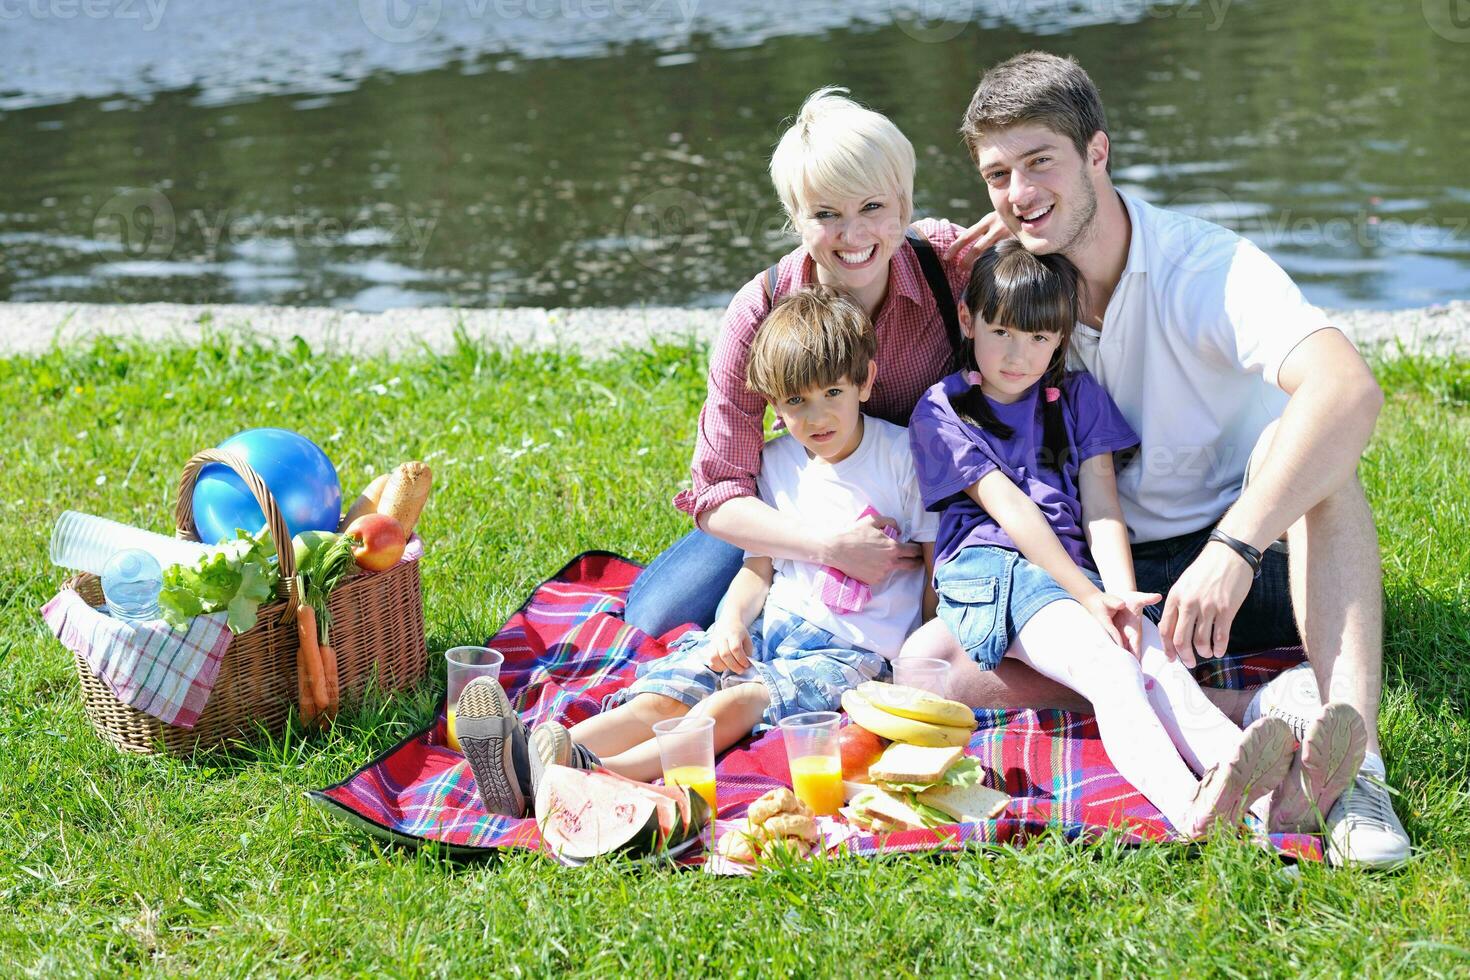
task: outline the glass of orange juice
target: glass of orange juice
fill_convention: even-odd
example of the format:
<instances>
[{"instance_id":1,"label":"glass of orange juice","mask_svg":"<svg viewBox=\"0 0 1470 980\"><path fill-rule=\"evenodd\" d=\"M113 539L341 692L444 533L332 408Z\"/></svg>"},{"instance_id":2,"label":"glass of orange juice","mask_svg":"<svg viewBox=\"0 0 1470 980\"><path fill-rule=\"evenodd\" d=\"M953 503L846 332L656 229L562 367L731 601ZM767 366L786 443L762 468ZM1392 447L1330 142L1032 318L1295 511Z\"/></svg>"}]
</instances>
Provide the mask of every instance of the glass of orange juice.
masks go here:
<instances>
[{"instance_id":1,"label":"glass of orange juice","mask_svg":"<svg viewBox=\"0 0 1470 980\"><path fill-rule=\"evenodd\" d=\"M652 726L660 754L665 784L684 786L697 792L708 804L713 814L717 809L714 740L714 717L707 715L687 715L682 717L662 720Z\"/></svg>"},{"instance_id":2,"label":"glass of orange juice","mask_svg":"<svg viewBox=\"0 0 1470 980\"><path fill-rule=\"evenodd\" d=\"M840 715L836 712L820 711L793 715L778 721L787 750L793 789L796 795L818 815L833 815L843 805L843 787L839 736Z\"/></svg>"},{"instance_id":3,"label":"glass of orange juice","mask_svg":"<svg viewBox=\"0 0 1470 980\"><path fill-rule=\"evenodd\" d=\"M479 646L459 646L449 649L446 653L448 691L447 696L447 746L456 751L462 751L455 730L457 702L465 686L474 678L487 677L497 680L504 660L502 653L491 648Z\"/></svg>"}]
</instances>

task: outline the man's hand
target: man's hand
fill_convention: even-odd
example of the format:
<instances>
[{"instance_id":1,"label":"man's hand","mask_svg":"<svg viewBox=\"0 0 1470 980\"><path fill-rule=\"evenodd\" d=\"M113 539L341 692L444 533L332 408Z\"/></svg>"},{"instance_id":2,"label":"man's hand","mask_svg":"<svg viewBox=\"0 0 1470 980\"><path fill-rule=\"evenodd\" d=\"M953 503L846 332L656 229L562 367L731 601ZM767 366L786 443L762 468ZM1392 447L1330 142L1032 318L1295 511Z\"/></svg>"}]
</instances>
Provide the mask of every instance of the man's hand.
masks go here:
<instances>
[{"instance_id":1,"label":"man's hand","mask_svg":"<svg viewBox=\"0 0 1470 980\"><path fill-rule=\"evenodd\" d=\"M707 634L708 646L708 665L713 671L740 673L750 668L753 654L753 645L748 629L737 620L717 620Z\"/></svg>"},{"instance_id":2,"label":"man's hand","mask_svg":"<svg viewBox=\"0 0 1470 980\"><path fill-rule=\"evenodd\" d=\"M946 262L958 263L968 259L972 261L991 246L1006 238L1013 237L1012 232L1005 226L997 212L991 212L963 232L946 250L943 257Z\"/></svg>"},{"instance_id":3,"label":"man's hand","mask_svg":"<svg viewBox=\"0 0 1470 980\"><path fill-rule=\"evenodd\" d=\"M922 547L917 543L895 541L882 532L884 527L897 527L897 521L887 517L869 515L858 521L852 528L837 535L828 542L825 563L870 586L879 585L895 570L919 567L922 563Z\"/></svg>"},{"instance_id":4,"label":"man's hand","mask_svg":"<svg viewBox=\"0 0 1470 980\"><path fill-rule=\"evenodd\" d=\"M1162 596L1156 593L1145 593L1132 591L1116 592L1097 591L1082 600L1082 604L1101 626L1112 641L1137 657L1141 656L1141 616L1143 608L1161 600Z\"/></svg>"},{"instance_id":5,"label":"man's hand","mask_svg":"<svg viewBox=\"0 0 1470 980\"><path fill-rule=\"evenodd\" d=\"M1183 660L1187 666L1194 666L1196 658L1220 658L1226 653L1232 622L1252 587L1253 575L1250 566L1228 547L1217 542L1210 542L1179 578L1169 593L1159 627L1167 656Z\"/></svg>"}]
</instances>

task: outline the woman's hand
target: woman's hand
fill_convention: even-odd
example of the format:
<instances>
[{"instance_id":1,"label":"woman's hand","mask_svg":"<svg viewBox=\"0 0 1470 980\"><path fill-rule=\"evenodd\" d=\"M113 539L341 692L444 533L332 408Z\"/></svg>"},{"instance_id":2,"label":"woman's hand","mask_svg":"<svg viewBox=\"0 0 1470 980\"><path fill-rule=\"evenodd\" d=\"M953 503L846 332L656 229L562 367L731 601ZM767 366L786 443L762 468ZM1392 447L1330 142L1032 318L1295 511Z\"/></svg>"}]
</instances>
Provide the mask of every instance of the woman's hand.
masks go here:
<instances>
[{"instance_id":1,"label":"woman's hand","mask_svg":"<svg viewBox=\"0 0 1470 980\"><path fill-rule=\"evenodd\" d=\"M897 522L889 517L867 515L851 528L828 540L823 562L870 586L881 584L895 570L919 567L922 563L922 546L916 543L895 541L882 532L884 527L897 527Z\"/></svg>"},{"instance_id":2,"label":"woman's hand","mask_svg":"<svg viewBox=\"0 0 1470 980\"><path fill-rule=\"evenodd\" d=\"M989 247L1006 238L1013 237L1013 233L1005 226L998 213L993 211L965 230L946 250L943 257L946 262L959 263L968 258L972 261Z\"/></svg>"},{"instance_id":3,"label":"woman's hand","mask_svg":"<svg viewBox=\"0 0 1470 980\"><path fill-rule=\"evenodd\" d=\"M741 673L750 668L753 654L753 645L748 629L737 620L722 619L715 622L707 634L709 655L707 662L710 669L719 672Z\"/></svg>"},{"instance_id":4,"label":"woman's hand","mask_svg":"<svg viewBox=\"0 0 1470 980\"><path fill-rule=\"evenodd\" d=\"M1162 601L1162 596L1156 593L1145 593L1130 591L1116 593L1097 591L1082 599L1081 603L1101 626L1112 641L1136 657L1141 657L1142 610L1147 606Z\"/></svg>"}]
</instances>

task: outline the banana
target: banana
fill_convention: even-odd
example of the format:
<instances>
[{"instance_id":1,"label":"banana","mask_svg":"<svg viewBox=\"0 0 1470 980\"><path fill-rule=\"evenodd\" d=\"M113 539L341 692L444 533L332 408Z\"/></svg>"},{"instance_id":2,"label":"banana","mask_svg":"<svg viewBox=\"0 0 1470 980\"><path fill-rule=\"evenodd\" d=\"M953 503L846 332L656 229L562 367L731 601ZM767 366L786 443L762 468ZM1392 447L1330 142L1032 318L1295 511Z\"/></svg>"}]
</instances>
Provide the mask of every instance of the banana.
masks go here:
<instances>
[{"instance_id":1,"label":"banana","mask_svg":"<svg viewBox=\"0 0 1470 980\"><path fill-rule=\"evenodd\" d=\"M967 727L937 725L892 714L876 706L856 690L849 690L842 695L842 706L854 723L883 738L923 746L966 746L974 724Z\"/></svg>"},{"instance_id":2,"label":"banana","mask_svg":"<svg viewBox=\"0 0 1470 980\"><path fill-rule=\"evenodd\" d=\"M902 717L941 726L962 727L972 730L977 726L973 711L962 703L942 698L917 688L874 681L868 681L856 688L869 702L887 712Z\"/></svg>"}]
</instances>

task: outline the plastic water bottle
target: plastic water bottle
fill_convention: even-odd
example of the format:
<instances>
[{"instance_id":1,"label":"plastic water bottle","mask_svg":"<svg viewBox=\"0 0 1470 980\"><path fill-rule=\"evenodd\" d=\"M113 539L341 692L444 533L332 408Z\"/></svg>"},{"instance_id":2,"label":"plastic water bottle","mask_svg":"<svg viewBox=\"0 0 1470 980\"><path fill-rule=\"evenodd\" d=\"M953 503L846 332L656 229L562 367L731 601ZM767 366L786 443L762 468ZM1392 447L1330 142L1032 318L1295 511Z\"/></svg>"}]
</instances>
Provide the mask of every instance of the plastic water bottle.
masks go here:
<instances>
[{"instance_id":1,"label":"plastic water bottle","mask_svg":"<svg viewBox=\"0 0 1470 980\"><path fill-rule=\"evenodd\" d=\"M101 576L101 582L109 613L115 618L130 622L142 622L160 618L159 597L162 586L162 569L158 561L148 552L141 549L124 549L114 554L108 561Z\"/></svg>"},{"instance_id":2,"label":"plastic water bottle","mask_svg":"<svg viewBox=\"0 0 1470 980\"><path fill-rule=\"evenodd\" d=\"M50 542L50 557L52 562L60 567L88 572L101 577L109 560L120 550L139 549L148 552L160 566L165 567L175 564L190 564L214 551L212 547L159 534L100 517L75 511L64 511L55 525Z\"/></svg>"}]
</instances>

